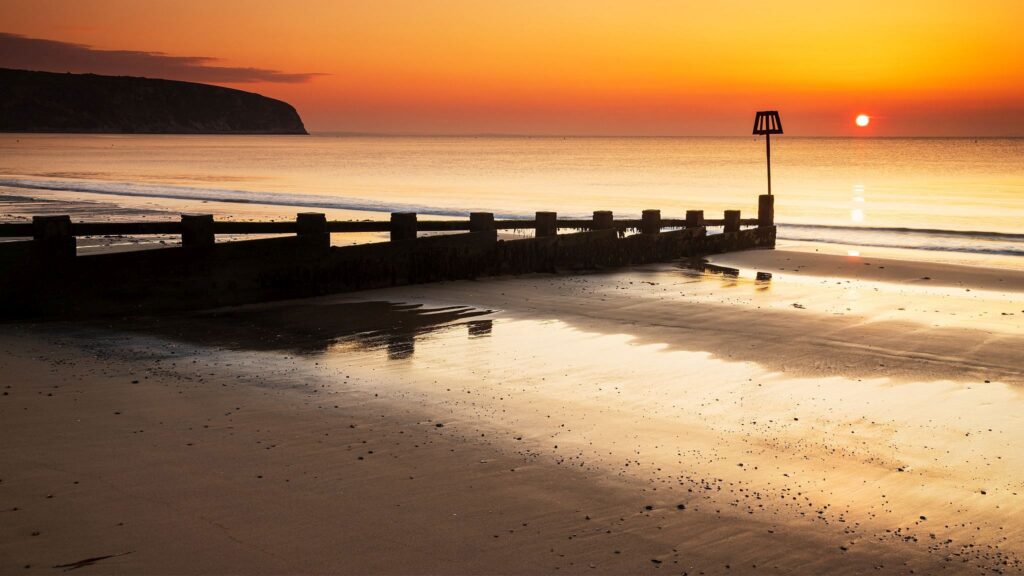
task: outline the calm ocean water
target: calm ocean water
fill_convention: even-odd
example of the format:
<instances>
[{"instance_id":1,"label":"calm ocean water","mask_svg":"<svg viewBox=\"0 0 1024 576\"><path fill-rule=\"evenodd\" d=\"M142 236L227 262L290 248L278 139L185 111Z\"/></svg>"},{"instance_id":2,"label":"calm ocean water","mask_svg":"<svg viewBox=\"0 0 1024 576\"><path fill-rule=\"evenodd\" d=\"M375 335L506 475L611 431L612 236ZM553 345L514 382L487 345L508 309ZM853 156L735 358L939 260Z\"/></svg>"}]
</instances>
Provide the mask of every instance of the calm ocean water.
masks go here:
<instances>
[{"instance_id":1,"label":"calm ocean water","mask_svg":"<svg viewBox=\"0 0 1024 576\"><path fill-rule=\"evenodd\" d=\"M282 207L283 213L294 213L296 207L349 209L382 212L408 210L437 215L461 215L473 210L491 211L503 217L528 217L538 210L554 210L565 216L584 216L597 209L613 210L617 215L636 216L644 208L660 208L665 217L681 217L685 209L704 209L710 216L735 207L752 217L756 212L756 197L765 191L764 140L754 137L712 138L357 137L323 134L306 137L272 136L125 136L13 135L0 135L0 185L12 189L42 189L116 195L129 204L133 198L163 198L258 203ZM990 254L1024 255L1024 139L898 139L794 138L782 136L773 141L773 188L781 238L820 242Z\"/></svg>"}]
</instances>

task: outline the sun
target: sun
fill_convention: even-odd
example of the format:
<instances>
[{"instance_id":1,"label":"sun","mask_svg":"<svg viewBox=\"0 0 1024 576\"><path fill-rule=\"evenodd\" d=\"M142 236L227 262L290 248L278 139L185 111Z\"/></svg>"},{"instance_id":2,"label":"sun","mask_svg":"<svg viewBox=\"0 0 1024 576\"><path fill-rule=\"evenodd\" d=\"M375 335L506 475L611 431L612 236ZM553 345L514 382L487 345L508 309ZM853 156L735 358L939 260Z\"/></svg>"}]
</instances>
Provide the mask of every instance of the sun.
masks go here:
<instances>
[{"instance_id":1,"label":"sun","mask_svg":"<svg viewBox=\"0 0 1024 576\"><path fill-rule=\"evenodd\" d=\"M856 117L855 122L857 126L862 127L867 127L870 122L870 117L865 114L861 114Z\"/></svg>"}]
</instances>

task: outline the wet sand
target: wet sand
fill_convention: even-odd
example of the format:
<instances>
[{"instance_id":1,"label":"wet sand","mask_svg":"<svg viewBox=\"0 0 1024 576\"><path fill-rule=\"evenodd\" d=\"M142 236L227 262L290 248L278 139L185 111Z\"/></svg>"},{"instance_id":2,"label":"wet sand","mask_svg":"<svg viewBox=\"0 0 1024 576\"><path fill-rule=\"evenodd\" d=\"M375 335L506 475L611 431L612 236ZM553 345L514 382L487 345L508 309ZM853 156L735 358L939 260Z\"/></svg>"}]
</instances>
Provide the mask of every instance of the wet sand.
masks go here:
<instances>
[{"instance_id":1,"label":"wet sand","mask_svg":"<svg viewBox=\"0 0 1024 576\"><path fill-rule=\"evenodd\" d=\"M0 571L29 573L110 555L82 569L107 573L536 573L843 574L1020 573L1024 544L1024 462L1017 445L1023 433L1024 272L853 258L779 250L722 255L715 263L740 269L736 277L664 265L580 276L531 276L407 287L164 318L0 327L0 370L6 376L0 403ZM755 281L755 271L773 272L772 281Z\"/></svg>"}]
</instances>

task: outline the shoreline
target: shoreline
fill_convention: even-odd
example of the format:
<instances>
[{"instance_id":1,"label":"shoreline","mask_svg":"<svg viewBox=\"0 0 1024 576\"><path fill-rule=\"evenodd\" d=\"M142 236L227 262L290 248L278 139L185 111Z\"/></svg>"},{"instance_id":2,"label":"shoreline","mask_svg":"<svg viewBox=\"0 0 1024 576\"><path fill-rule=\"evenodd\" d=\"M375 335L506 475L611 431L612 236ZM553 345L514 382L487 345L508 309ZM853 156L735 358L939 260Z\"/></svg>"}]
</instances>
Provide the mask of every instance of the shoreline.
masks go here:
<instances>
[{"instance_id":1,"label":"shoreline","mask_svg":"<svg viewBox=\"0 0 1024 576\"><path fill-rule=\"evenodd\" d=\"M29 220L32 215L70 214L75 219L103 222L177 219L182 213L211 213L220 221L294 220L294 213L280 206L239 203L198 202L178 199L149 199L50 191L7 189L0 185L0 221L21 222ZM1024 270L1024 257L1013 255L884 247L868 247L859 245L778 238L777 249L832 255L838 254L866 260L881 259L957 265L998 270ZM155 248L165 245L174 246L181 242L178 236L127 236L123 237L91 237L79 239L78 248L81 255ZM347 233L332 235L332 246L343 246L388 241L387 233ZM327 220L388 220L390 213L347 210L324 210ZM240 236L220 235L219 241L257 238L253 235ZM445 219L443 215L418 214L422 220ZM518 234L503 233L498 236L509 241L521 238Z\"/></svg>"}]
</instances>

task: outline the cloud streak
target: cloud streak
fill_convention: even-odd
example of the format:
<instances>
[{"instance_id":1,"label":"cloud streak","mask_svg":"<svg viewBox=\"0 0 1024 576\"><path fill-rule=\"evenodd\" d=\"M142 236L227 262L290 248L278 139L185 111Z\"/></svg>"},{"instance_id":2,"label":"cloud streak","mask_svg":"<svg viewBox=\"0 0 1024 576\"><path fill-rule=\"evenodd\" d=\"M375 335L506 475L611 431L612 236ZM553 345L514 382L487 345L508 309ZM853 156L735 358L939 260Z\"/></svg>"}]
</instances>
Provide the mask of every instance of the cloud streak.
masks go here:
<instances>
[{"instance_id":1,"label":"cloud streak","mask_svg":"<svg viewBox=\"0 0 1024 576\"><path fill-rule=\"evenodd\" d=\"M259 82L282 83L304 83L324 74L316 73L289 73L276 70L248 67L216 66L217 58L205 56L174 56L159 52L116 50L99 50L86 45L43 39L25 37L20 35L0 32L0 67L56 72L92 73L110 75L134 76L214 83L252 83Z\"/></svg>"}]
</instances>

